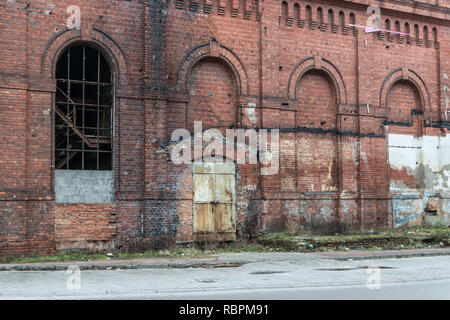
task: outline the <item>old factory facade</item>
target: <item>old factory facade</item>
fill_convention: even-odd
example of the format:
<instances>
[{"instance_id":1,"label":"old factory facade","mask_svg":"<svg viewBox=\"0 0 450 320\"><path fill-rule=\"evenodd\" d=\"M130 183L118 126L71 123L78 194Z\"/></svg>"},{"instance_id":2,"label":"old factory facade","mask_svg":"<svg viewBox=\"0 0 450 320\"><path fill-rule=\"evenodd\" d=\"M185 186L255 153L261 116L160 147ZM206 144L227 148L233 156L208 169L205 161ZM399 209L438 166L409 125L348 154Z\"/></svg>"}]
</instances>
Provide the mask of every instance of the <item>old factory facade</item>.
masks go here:
<instances>
[{"instance_id":1,"label":"old factory facade","mask_svg":"<svg viewBox=\"0 0 450 320\"><path fill-rule=\"evenodd\" d=\"M172 234L180 243L200 240L206 235L214 235L225 241L283 229L289 216L299 216L304 224L339 222L359 228L374 229L420 224L450 223L450 2L446 0L327 0L315 1L293 0L0 0L0 254L50 253L65 248L112 248L119 240ZM178 128L189 131L191 140L199 139L193 131L200 122L203 131L214 128L225 135L226 130L247 129L246 133L268 131L268 145L279 131L279 152L267 151L277 170L269 174L261 174L266 163L241 163L231 156L216 153L225 163L202 163L193 151L190 163L174 163L172 153L179 140L171 139ZM380 31L363 28L376 19L379 6ZM237 145L250 153L251 148Z\"/></svg>"}]
</instances>

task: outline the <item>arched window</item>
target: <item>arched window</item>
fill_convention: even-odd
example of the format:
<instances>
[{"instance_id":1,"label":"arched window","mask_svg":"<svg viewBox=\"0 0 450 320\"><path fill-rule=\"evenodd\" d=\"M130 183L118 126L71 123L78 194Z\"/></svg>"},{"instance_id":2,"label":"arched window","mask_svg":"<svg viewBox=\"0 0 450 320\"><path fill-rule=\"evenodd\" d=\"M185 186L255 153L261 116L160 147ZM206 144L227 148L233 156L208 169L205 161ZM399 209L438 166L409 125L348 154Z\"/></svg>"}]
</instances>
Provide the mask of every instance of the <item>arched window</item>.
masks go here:
<instances>
[{"instance_id":1,"label":"arched window","mask_svg":"<svg viewBox=\"0 0 450 320\"><path fill-rule=\"evenodd\" d=\"M429 39L428 28L429 27L425 26L423 28L423 36L425 44L427 43Z\"/></svg>"},{"instance_id":2,"label":"arched window","mask_svg":"<svg viewBox=\"0 0 450 320\"><path fill-rule=\"evenodd\" d=\"M328 22L330 26L333 26L334 24L334 11L331 9L329 9L328 12Z\"/></svg>"},{"instance_id":3,"label":"arched window","mask_svg":"<svg viewBox=\"0 0 450 320\"><path fill-rule=\"evenodd\" d=\"M68 170L112 170L113 156L113 85L113 77L109 63L99 50L84 44L79 44L68 47L61 55L57 63L56 70L57 89L55 103L55 132L54 136L55 154L55 169Z\"/></svg>"},{"instance_id":4,"label":"arched window","mask_svg":"<svg viewBox=\"0 0 450 320\"><path fill-rule=\"evenodd\" d=\"M349 18L350 24L354 25L352 26L353 34L354 35L356 36L357 32L357 29L355 25L356 25L356 18L354 13L352 13L354 12L350 13Z\"/></svg>"},{"instance_id":5,"label":"arched window","mask_svg":"<svg viewBox=\"0 0 450 320\"><path fill-rule=\"evenodd\" d=\"M356 18L354 13L350 13L349 18L350 16L350 23L352 24L356 24Z\"/></svg>"},{"instance_id":6,"label":"arched window","mask_svg":"<svg viewBox=\"0 0 450 320\"><path fill-rule=\"evenodd\" d=\"M345 15L343 11L340 11L339 14L339 23L341 26L345 26Z\"/></svg>"},{"instance_id":7,"label":"arched window","mask_svg":"<svg viewBox=\"0 0 450 320\"><path fill-rule=\"evenodd\" d=\"M285 24L289 16L289 12L288 3L285 1L283 1L282 4L282 20L283 20Z\"/></svg>"},{"instance_id":8,"label":"arched window","mask_svg":"<svg viewBox=\"0 0 450 320\"><path fill-rule=\"evenodd\" d=\"M317 12L317 19L320 25L321 24L323 23L323 9L320 7L318 7Z\"/></svg>"},{"instance_id":9,"label":"arched window","mask_svg":"<svg viewBox=\"0 0 450 320\"><path fill-rule=\"evenodd\" d=\"M416 23L414 26L415 33L415 37L417 41L420 37L420 34L419 27Z\"/></svg>"},{"instance_id":10,"label":"arched window","mask_svg":"<svg viewBox=\"0 0 450 320\"><path fill-rule=\"evenodd\" d=\"M395 31L398 32L401 32L401 28L400 23L397 19L395 22ZM396 35L396 36L399 41L401 35L398 33Z\"/></svg>"},{"instance_id":11,"label":"arched window","mask_svg":"<svg viewBox=\"0 0 450 320\"><path fill-rule=\"evenodd\" d=\"M391 20L387 19L385 21L385 26L386 30L391 30L391 26L390 21Z\"/></svg>"},{"instance_id":12,"label":"arched window","mask_svg":"<svg viewBox=\"0 0 450 320\"><path fill-rule=\"evenodd\" d=\"M389 19L386 19L385 22L385 27L387 40L391 42L393 41L393 34L391 32L387 32L391 30L391 23Z\"/></svg>"},{"instance_id":13,"label":"arched window","mask_svg":"<svg viewBox=\"0 0 450 320\"><path fill-rule=\"evenodd\" d=\"M439 43L437 35L437 29L435 28L433 28L433 36L434 46L437 50L439 47Z\"/></svg>"},{"instance_id":14,"label":"arched window","mask_svg":"<svg viewBox=\"0 0 450 320\"><path fill-rule=\"evenodd\" d=\"M297 24L300 20L300 5L297 3L295 3L294 6L294 19L296 22Z\"/></svg>"},{"instance_id":15,"label":"arched window","mask_svg":"<svg viewBox=\"0 0 450 320\"><path fill-rule=\"evenodd\" d=\"M420 37L420 29L418 25L416 23L414 26L415 36L416 44L420 46L422 45L423 41Z\"/></svg>"},{"instance_id":16,"label":"arched window","mask_svg":"<svg viewBox=\"0 0 450 320\"><path fill-rule=\"evenodd\" d=\"M406 32L409 36L411 31L410 29L410 26L408 22L406 22L405 25L405 34Z\"/></svg>"},{"instance_id":17,"label":"arched window","mask_svg":"<svg viewBox=\"0 0 450 320\"><path fill-rule=\"evenodd\" d=\"M306 8L306 18L307 24L311 24L312 20L312 11L311 6L307 5Z\"/></svg>"},{"instance_id":18,"label":"arched window","mask_svg":"<svg viewBox=\"0 0 450 320\"><path fill-rule=\"evenodd\" d=\"M411 31L410 26L408 22L406 22L405 25L405 33L407 34L406 36L408 45L410 42L411 44L410 36L411 38Z\"/></svg>"}]
</instances>

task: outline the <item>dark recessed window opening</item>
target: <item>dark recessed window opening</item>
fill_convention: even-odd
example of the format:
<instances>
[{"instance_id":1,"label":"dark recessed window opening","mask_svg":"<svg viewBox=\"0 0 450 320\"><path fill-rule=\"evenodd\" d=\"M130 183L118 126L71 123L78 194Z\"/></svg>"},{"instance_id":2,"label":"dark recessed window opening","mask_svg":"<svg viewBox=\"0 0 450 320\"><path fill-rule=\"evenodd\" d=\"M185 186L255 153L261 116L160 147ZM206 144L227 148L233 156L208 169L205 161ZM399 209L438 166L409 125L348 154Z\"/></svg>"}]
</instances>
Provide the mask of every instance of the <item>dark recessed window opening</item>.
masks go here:
<instances>
[{"instance_id":1,"label":"dark recessed window opening","mask_svg":"<svg viewBox=\"0 0 450 320\"><path fill-rule=\"evenodd\" d=\"M112 170L113 152L112 138L113 118L113 87L112 74L108 63L102 54L94 48L84 45L75 45L68 48L64 51L58 61L56 69L57 88L55 104L55 168L62 170Z\"/></svg>"}]
</instances>

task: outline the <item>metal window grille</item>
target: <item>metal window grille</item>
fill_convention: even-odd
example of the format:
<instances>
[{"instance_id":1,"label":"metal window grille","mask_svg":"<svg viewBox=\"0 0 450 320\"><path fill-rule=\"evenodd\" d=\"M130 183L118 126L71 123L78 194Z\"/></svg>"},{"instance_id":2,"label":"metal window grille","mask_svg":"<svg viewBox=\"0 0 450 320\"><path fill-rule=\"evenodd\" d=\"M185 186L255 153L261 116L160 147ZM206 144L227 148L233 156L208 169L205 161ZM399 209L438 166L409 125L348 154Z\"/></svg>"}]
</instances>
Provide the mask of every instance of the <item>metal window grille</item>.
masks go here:
<instances>
[{"instance_id":1,"label":"metal window grille","mask_svg":"<svg viewBox=\"0 0 450 320\"><path fill-rule=\"evenodd\" d=\"M55 169L60 170L112 170L113 154L113 85L112 74L108 63L105 58L97 49L84 45L75 45L67 48L59 58L56 69L57 90L55 102Z\"/></svg>"}]
</instances>

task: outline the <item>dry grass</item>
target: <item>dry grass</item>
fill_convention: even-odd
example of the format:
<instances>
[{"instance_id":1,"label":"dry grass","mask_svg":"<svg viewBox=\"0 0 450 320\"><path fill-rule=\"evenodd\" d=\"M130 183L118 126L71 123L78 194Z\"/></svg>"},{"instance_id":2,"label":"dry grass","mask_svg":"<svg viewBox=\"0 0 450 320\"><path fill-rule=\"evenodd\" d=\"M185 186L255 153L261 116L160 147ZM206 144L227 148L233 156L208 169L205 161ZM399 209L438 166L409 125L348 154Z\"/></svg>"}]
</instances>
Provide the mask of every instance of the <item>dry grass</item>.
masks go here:
<instances>
[{"instance_id":1,"label":"dry grass","mask_svg":"<svg viewBox=\"0 0 450 320\"><path fill-rule=\"evenodd\" d=\"M196 247L201 250L209 251L213 251L216 249L221 245L220 236L214 233L205 233L203 237L202 241L196 242Z\"/></svg>"},{"instance_id":2,"label":"dry grass","mask_svg":"<svg viewBox=\"0 0 450 320\"><path fill-rule=\"evenodd\" d=\"M331 221L317 222L310 225L309 228L312 234L317 235L327 236L334 235L339 235L339 234L343 235L352 233L352 229L346 224L345 224L338 220L333 220Z\"/></svg>"},{"instance_id":3,"label":"dry grass","mask_svg":"<svg viewBox=\"0 0 450 320\"><path fill-rule=\"evenodd\" d=\"M303 226L305 223L304 218L299 215L288 215L286 221L286 231L289 235L293 235L297 234L298 231L299 233L301 226Z\"/></svg>"},{"instance_id":4,"label":"dry grass","mask_svg":"<svg viewBox=\"0 0 450 320\"><path fill-rule=\"evenodd\" d=\"M121 252L134 253L149 251L155 251L177 247L174 234L165 233L158 236L131 238L120 240L117 245L117 250Z\"/></svg>"}]
</instances>

